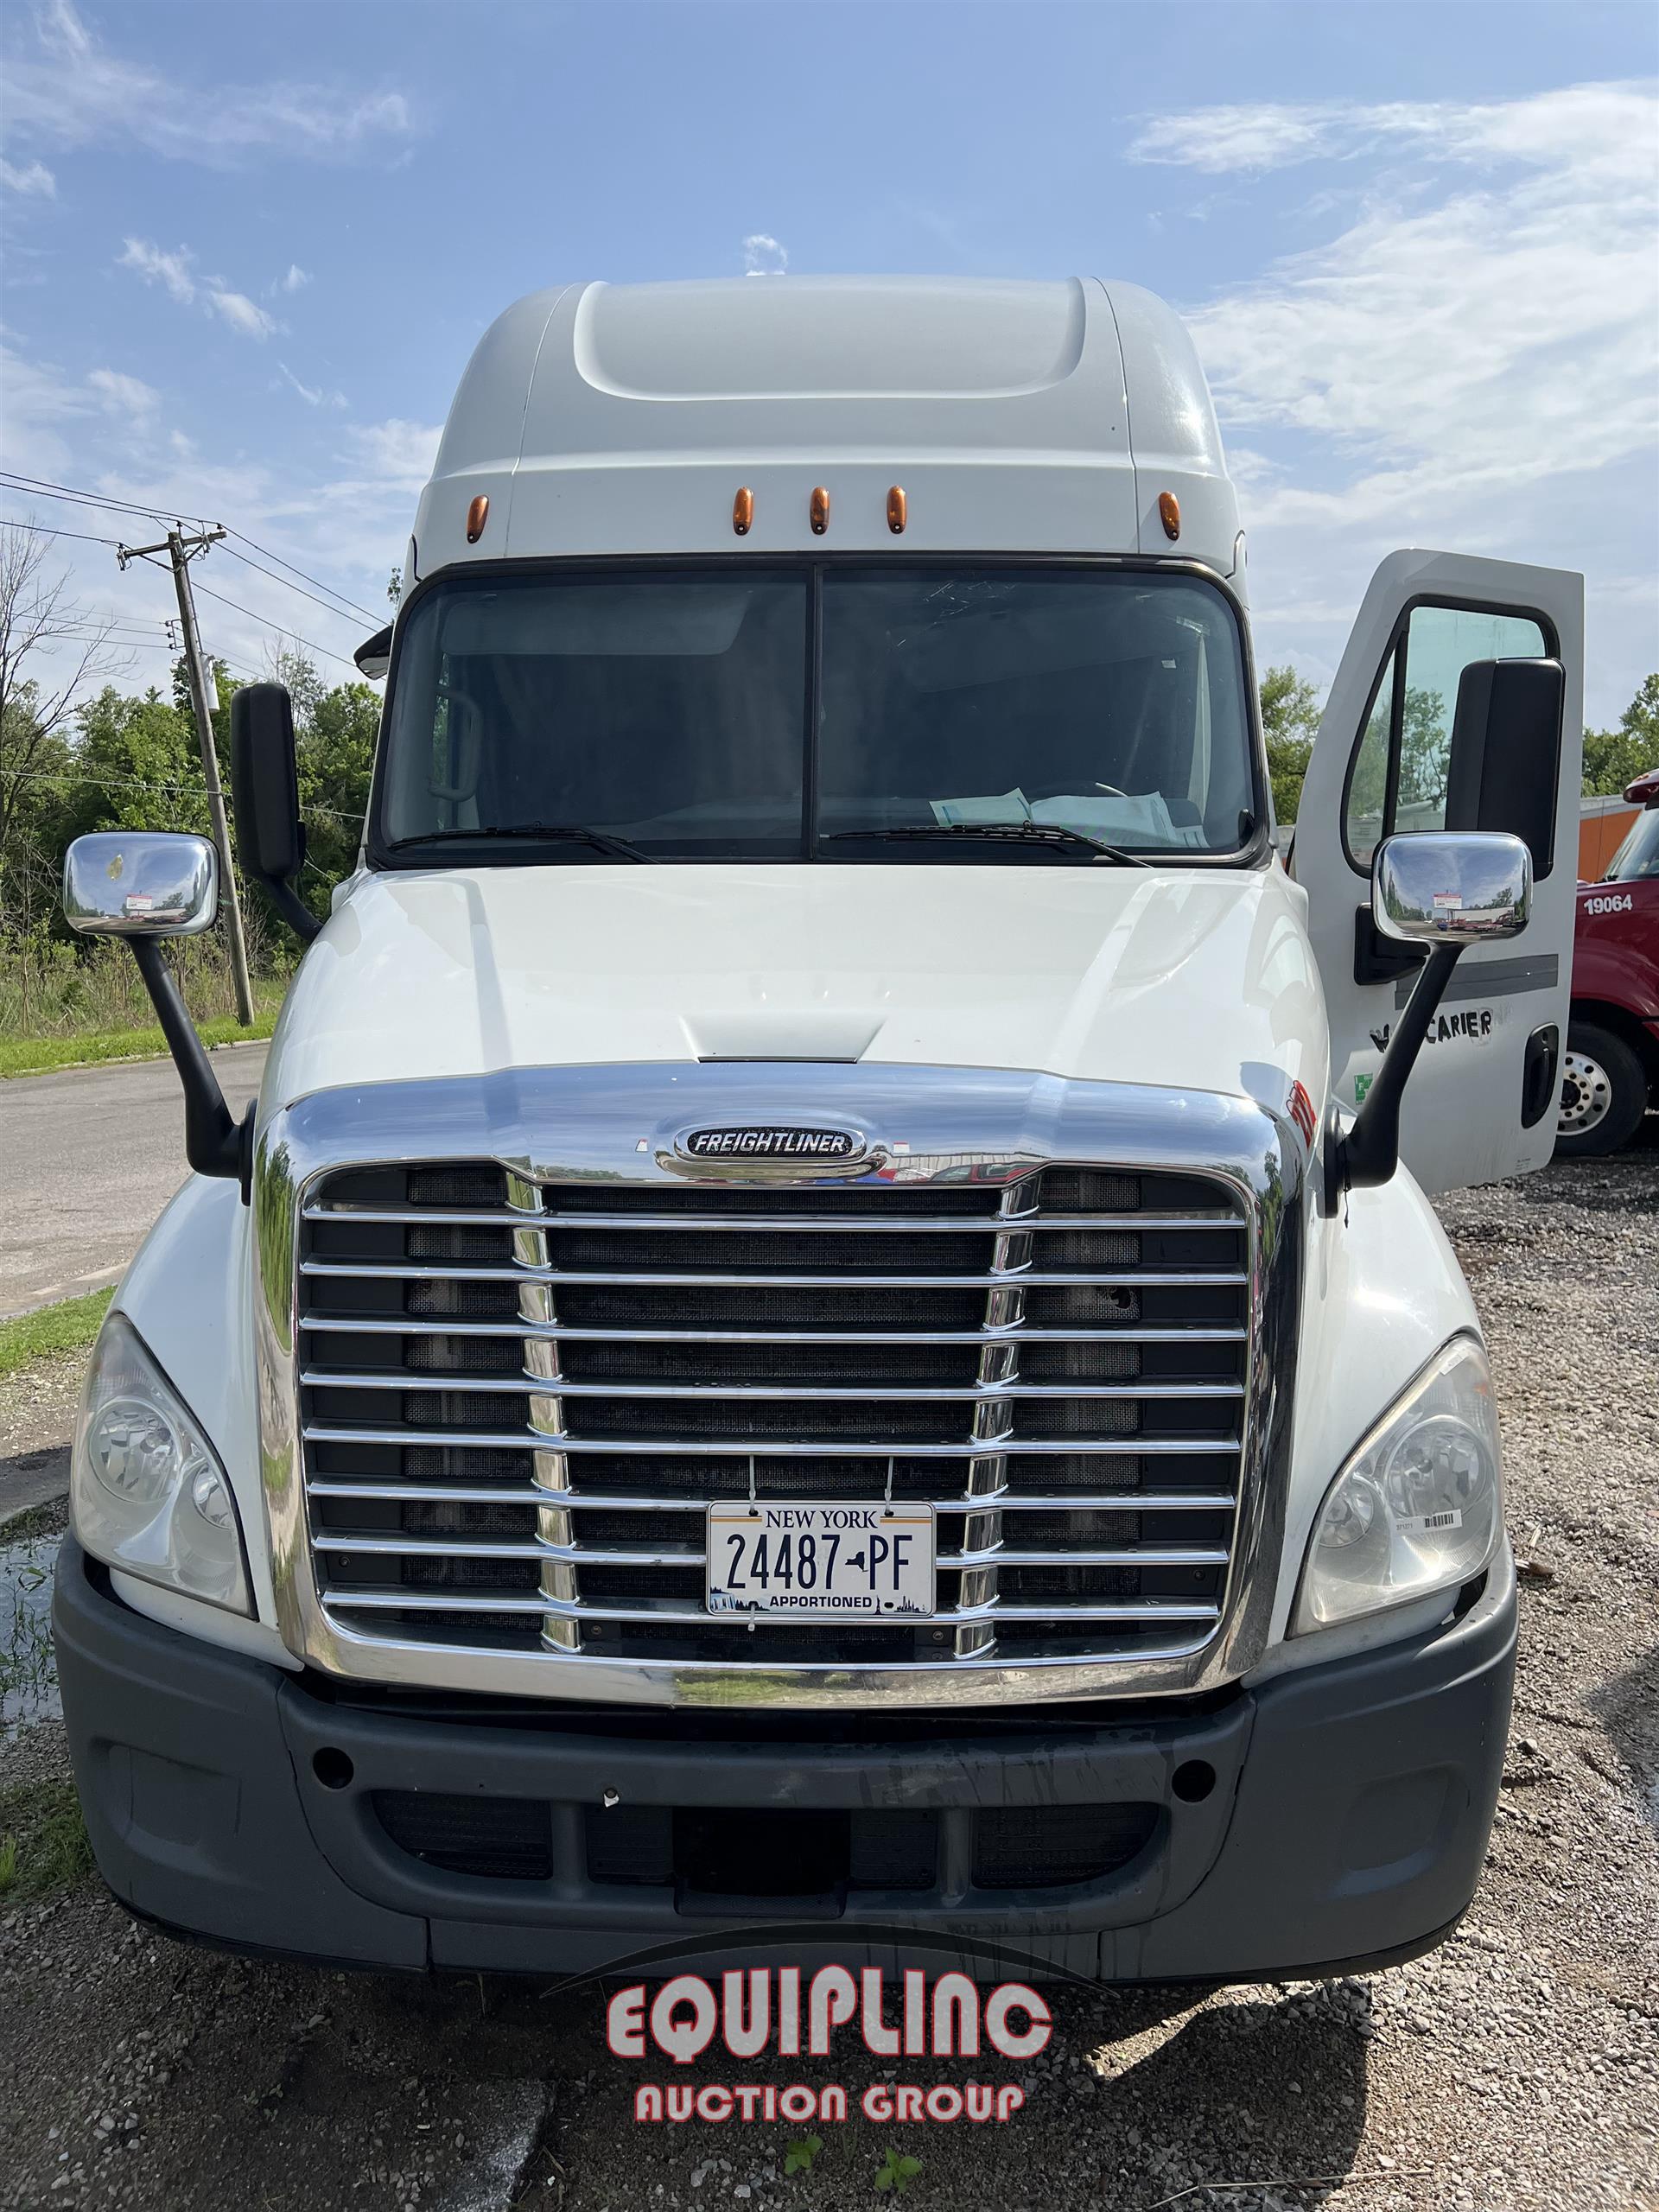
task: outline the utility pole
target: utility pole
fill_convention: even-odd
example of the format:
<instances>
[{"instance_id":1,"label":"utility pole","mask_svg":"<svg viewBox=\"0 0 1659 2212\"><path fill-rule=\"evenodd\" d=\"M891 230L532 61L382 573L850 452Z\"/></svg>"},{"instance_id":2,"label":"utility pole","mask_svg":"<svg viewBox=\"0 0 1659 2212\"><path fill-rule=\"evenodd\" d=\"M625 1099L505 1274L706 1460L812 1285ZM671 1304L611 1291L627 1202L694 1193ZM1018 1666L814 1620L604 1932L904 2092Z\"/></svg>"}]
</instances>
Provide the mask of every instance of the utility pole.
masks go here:
<instances>
[{"instance_id":1,"label":"utility pole","mask_svg":"<svg viewBox=\"0 0 1659 2212\"><path fill-rule=\"evenodd\" d=\"M124 571L130 560L166 552L173 570L184 644L187 671L203 766L212 834L219 860L239 1024L251 1026L254 1012L243 929L211 715L210 677L202 657L188 571L188 562L227 534L222 527L187 534L175 526L162 543L141 548L118 547L118 563Z\"/></svg>"}]
</instances>

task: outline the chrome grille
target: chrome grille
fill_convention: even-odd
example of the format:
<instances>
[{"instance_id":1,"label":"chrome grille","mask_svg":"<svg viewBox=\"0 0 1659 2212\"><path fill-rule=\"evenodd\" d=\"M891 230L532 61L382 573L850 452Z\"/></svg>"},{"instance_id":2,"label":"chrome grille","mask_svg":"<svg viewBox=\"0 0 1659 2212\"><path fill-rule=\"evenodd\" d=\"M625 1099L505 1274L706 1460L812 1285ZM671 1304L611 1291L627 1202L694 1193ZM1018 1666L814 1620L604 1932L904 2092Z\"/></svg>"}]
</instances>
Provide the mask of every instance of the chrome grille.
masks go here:
<instances>
[{"instance_id":1,"label":"chrome grille","mask_svg":"<svg viewBox=\"0 0 1659 2212\"><path fill-rule=\"evenodd\" d=\"M999 1182L833 1187L544 1182L486 1162L340 1171L314 1183L301 1211L299 1351L312 1574L326 1616L359 1638L608 1658L814 1666L1062 1659L1192 1652L1215 1635L1225 1604L1237 1515L1249 1331L1249 1233L1233 1188L1205 1175L1053 1165ZM934 1503L939 1568L937 1616L917 1625L730 1622L703 1611L703 1505L743 1495Z\"/></svg>"}]
</instances>

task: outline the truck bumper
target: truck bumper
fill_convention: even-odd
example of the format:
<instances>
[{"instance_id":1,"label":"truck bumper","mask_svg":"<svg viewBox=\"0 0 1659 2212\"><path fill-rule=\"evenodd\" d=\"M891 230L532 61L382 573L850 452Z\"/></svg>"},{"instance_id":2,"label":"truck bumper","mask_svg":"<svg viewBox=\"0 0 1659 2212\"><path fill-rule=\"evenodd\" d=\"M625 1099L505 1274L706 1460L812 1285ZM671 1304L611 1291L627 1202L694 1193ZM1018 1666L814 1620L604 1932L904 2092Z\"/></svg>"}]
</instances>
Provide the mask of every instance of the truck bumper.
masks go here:
<instances>
[{"instance_id":1,"label":"truck bumper","mask_svg":"<svg viewBox=\"0 0 1659 2212\"><path fill-rule=\"evenodd\" d=\"M838 1725L753 1713L661 1715L340 1696L334 1686L205 1645L131 1612L69 1538L60 1556L54 1614L57 1656L74 1770L98 1862L116 1897L144 1917L228 1948L373 1967L588 1974L628 1965L647 1975L749 1962L958 1966L983 1977L1204 1981L1313 1977L1410 1957L1444 1936L1468 1905L1482 1866L1499 1783L1514 1667L1516 1597L1508 1549L1463 1616L1433 1634L1282 1676L1205 1706L1057 1708L887 1726L861 1713Z\"/></svg>"}]
</instances>

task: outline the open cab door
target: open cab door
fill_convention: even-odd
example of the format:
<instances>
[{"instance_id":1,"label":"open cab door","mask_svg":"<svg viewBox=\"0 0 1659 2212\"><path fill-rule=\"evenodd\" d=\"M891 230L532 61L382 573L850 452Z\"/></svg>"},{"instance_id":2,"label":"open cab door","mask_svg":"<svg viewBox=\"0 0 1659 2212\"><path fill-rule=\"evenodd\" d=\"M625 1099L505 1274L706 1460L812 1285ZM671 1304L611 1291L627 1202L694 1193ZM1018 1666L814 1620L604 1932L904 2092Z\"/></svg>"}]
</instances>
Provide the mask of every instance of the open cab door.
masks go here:
<instances>
[{"instance_id":1,"label":"open cab door","mask_svg":"<svg viewBox=\"0 0 1659 2212\"><path fill-rule=\"evenodd\" d=\"M1382 562L1370 585L1326 702L1304 785L1296 824L1293 872L1309 896L1308 926L1325 989L1331 1029L1332 1099L1348 1116L1363 1105L1428 950L1377 931L1372 914L1372 861L1384 840L1421 831L1504 831L1521 836L1532 854L1530 918L1518 937L1467 942L1429 1026L1401 1107L1400 1156L1428 1192L1495 1180L1542 1166L1554 1149L1560 1052L1567 1027L1573 939L1582 735L1583 580L1575 574L1433 551L1399 551Z\"/></svg>"}]
</instances>

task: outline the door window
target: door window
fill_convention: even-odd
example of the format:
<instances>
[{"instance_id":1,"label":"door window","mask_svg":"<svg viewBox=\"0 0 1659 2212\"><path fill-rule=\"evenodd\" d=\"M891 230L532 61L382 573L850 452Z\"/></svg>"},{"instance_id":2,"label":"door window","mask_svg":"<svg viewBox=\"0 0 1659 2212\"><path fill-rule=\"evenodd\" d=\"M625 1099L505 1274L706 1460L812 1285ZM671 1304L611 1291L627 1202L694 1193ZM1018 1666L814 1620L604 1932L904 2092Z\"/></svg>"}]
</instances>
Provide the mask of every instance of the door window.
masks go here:
<instances>
[{"instance_id":1,"label":"door window","mask_svg":"<svg viewBox=\"0 0 1659 2212\"><path fill-rule=\"evenodd\" d=\"M1452 734L1461 673L1470 664L1493 659L1542 657L1551 651L1536 620L1523 615L1425 604L1414 608L1386 663L1352 761L1344 806L1344 844L1352 866L1368 874L1376 848L1388 835L1443 829Z\"/></svg>"}]
</instances>

